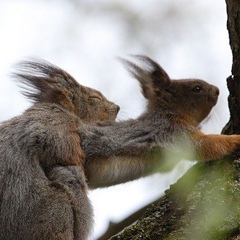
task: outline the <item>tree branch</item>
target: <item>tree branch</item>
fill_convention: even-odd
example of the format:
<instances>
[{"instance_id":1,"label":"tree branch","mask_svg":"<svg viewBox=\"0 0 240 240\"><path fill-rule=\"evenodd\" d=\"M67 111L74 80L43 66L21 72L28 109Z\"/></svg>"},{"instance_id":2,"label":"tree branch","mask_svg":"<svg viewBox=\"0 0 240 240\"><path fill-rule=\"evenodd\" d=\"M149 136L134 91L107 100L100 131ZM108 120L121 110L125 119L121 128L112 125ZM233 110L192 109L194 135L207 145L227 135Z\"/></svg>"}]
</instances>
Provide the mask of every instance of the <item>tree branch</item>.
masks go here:
<instances>
[{"instance_id":1,"label":"tree branch","mask_svg":"<svg viewBox=\"0 0 240 240\"><path fill-rule=\"evenodd\" d=\"M109 226L105 233L100 237L96 240L106 240L113 236L114 235L120 232L126 227L130 225L139 219L145 212L149 207L159 202L162 198L162 197L158 199L141 208L126 218L121 221L117 223L111 222L110 221Z\"/></svg>"}]
</instances>

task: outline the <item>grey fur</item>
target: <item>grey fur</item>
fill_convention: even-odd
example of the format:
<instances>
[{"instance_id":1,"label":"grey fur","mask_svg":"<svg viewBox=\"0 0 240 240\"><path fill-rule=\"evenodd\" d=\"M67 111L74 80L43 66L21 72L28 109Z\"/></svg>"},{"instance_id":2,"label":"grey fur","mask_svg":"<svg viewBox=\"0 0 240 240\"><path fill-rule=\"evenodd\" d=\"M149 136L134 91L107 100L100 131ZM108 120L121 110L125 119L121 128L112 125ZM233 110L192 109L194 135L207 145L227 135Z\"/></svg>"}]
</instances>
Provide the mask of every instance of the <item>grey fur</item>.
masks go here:
<instances>
[{"instance_id":1,"label":"grey fur","mask_svg":"<svg viewBox=\"0 0 240 240\"><path fill-rule=\"evenodd\" d=\"M33 239L87 239L92 225L92 210L86 194L87 188L82 167L74 167L80 169L77 174L71 172L66 168L60 166L53 169L49 170L51 179L47 179L44 169L49 169L53 166L60 164L67 164L66 159L74 157L75 151L74 147L75 136L69 136L69 127L78 124L78 119L73 115L54 104L37 104L22 115L2 124L0 128L0 227L0 239L20 239L24 240ZM64 184L69 181L74 183L72 185ZM62 174L57 173L58 167ZM63 177L64 182L60 181Z\"/></svg>"},{"instance_id":2,"label":"grey fur","mask_svg":"<svg viewBox=\"0 0 240 240\"><path fill-rule=\"evenodd\" d=\"M15 75L22 86L28 87L25 95L34 101L34 105L21 115L1 124L0 131L0 239L25 240L36 239L66 239L83 240L88 239L91 232L93 220L92 208L87 195L88 189L83 171L84 159L84 154L80 146L79 129L86 122L94 122L98 120L114 120L119 109L117 105L108 101L101 93L93 89L80 85L66 72L44 61L25 61L20 64Z\"/></svg>"}]
</instances>

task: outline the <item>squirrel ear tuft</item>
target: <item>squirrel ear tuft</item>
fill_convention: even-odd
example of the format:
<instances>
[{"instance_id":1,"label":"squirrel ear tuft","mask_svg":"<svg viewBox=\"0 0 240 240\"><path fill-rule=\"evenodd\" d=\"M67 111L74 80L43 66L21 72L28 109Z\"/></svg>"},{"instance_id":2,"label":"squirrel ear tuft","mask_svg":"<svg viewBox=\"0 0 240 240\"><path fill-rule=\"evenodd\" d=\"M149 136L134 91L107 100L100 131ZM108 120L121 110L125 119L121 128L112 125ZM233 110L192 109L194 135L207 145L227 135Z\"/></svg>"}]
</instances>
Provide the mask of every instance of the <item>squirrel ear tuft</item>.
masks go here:
<instances>
[{"instance_id":1,"label":"squirrel ear tuft","mask_svg":"<svg viewBox=\"0 0 240 240\"><path fill-rule=\"evenodd\" d=\"M150 74L153 83L153 87L157 90L165 89L170 83L170 78L163 68L156 62L154 61L150 58L146 56L140 55L136 55L135 57L142 61L145 66L146 71Z\"/></svg>"},{"instance_id":2,"label":"squirrel ear tuft","mask_svg":"<svg viewBox=\"0 0 240 240\"><path fill-rule=\"evenodd\" d=\"M134 55L134 57L141 61L143 66L144 67L139 67L139 66L129 61L124 59L119 58L124 64L127 68L128 70L140 83L144 97L148 99L152 98L156 93L164 89L169 86L171 80L170 79L168 75L160 65L148 57L141 55Z\"/></svg>"},{"instance_id":3,"label":"squirrel ear tuft","mask_svg":"<svg viewBox=\"0 0 240 240\"><path fill-rule=\"evenodd\" d=\"M74 78L70 76L67 72L46 61L39 59L33 59L31 60L26 60L21 62L16 65L16 71L12 74L15 79L20 83L20 87L24 89L23 94L35 102L39 103L46 102L54 103L58 104L63 105L70 110L75 109L71 100L72 93L71 91L77 87L80 86Z\"/></svg>"}]
</instances>

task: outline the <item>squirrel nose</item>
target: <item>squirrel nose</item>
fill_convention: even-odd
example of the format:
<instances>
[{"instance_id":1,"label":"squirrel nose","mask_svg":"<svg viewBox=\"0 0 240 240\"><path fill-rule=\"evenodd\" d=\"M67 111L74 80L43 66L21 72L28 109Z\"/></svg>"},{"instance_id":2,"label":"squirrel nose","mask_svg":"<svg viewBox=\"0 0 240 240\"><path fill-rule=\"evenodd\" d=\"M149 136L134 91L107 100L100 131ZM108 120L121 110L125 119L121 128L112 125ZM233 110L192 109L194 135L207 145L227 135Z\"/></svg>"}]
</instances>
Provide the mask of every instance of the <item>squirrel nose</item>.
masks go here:
<instances>
[{"instance_id":1,"label":"squirrel nose","mask_svg":"<svg viewBox=\"0 0 240 240\"><path fill-rule=\"evenodd\" d=\"M218 87L217 87L213 85L212 86L210 91L217 96L219 96L219 91Z\"/></svg>"},{"instance_id":2,"label":"squirrel nose","mask_svg":"<svg viewBox=\"0 0 240 240\"><path fill-rule=\"evenodd\" d=\"M120 107L117 105L116 104L116 109L117 115L120 110Z\"/></svg>"},{"instance_id":3,"label":"squirrel nose","mask_svg":"<svg viewBox=\"0 0 240 240\"><path fill-rule=\"evenodd\" d=\"M216 86L215 91L215 92L218 97L219 93L219 90Z\"/></svg>"}]
</instances>

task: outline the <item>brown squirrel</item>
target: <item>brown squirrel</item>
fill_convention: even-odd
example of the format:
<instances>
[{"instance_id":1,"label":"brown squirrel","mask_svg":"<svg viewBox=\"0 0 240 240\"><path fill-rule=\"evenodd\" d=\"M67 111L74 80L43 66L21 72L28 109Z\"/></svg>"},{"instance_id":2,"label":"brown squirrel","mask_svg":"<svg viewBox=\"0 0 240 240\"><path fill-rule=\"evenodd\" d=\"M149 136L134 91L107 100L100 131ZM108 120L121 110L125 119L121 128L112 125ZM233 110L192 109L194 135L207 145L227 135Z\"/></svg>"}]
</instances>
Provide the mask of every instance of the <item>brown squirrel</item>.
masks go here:
<instances>
[{"instance_id":1,"label":"brown squirrel","mask_svg":"<svg viewBox=\"0 0 240 240\"><path fill-rule=\"evenodd\" d=\"M221 135L205 135L196 127L208 114L217 101L219 89L201 80L171 80L162 68L148 57L138 57L146 66L142 68L126 60L132 74L137 78L141 85L143 93L148 102L147 110L138 119L121 122L113 122L119 110L118 106L106 100L104 96L95 90L80 85L68 74L59 68L42 61L21 63L21 71L16 74L20 81L30 87L25 94L35 101L34 105L21 115L3 123L0 127L0 239L87 239L90 233L92 224L92 210L87 195L88 183L91 188L107 186L135 179L150 173L154 164L159 164L164 156L164 149L179 151L181 155L200 160L209 160L222 157L232 153L240 146L240 136L234 135L229 136ZM193 147L196 151L196 155L190 157L187 150ZM103 124L97 124L98 120L111 121Z\"/></svg>"},{"instance_id":2,"label":"brown squirrel","mask_svg":"<svg viewBox=\"0 0 240 240\"><path fill-rule=\"evenodd\" d=\"M114 123L110 126L102 127L96 135L92 138L92 134L95 130L88 129L85 134L81 134L81 145L84 151L86 159L85 171L88 181L88 187L94 188L110 186L139 178L147 175L162 167L165 162L169 161L169 152L171 153L170 157L174 157L180 160L184 158L191 160L207 161L210 160L220 159L233 153L240 147L240 135L218 135L212 134L206 135L199 130L198 126L202 120L206 118L217 101L219 93L218 88L203 81L198 79L191 79L171 80L163 68L151 59L145 56L136 56L139 61L143 64L143 68L127 60L123 60L129 71L139 82L141 86L143 95L147 99L148 103L146 111L137 119L118 123ZM111 157L106 157L106 151L103 146L108 145L115 136L118 138L117 142L121 142L122 137L128 141L137 137L142 138L142 142L148 142L150 145L129 148L123 146L120 152Z\"/></svg>"}]
</instances>

